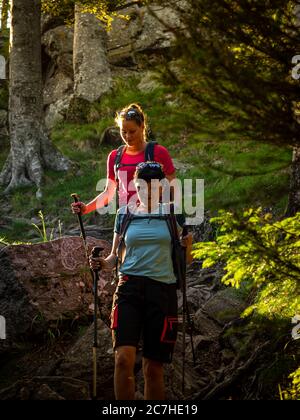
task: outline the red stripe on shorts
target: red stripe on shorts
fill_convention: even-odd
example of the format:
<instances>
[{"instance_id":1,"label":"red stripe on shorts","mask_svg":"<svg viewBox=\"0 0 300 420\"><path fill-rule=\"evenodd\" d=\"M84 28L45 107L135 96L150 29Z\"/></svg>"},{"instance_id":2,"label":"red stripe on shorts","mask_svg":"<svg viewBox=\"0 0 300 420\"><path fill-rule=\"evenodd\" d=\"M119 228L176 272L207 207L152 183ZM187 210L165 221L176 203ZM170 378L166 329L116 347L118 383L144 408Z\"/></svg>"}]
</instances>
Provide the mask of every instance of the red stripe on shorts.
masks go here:
<instances>
[{"instance_id":1,"label":"red stripe on shorts","mask_svg":"<svg viewBox=\"0 0 300 420\"><path fill-rule=\"evenodd\" d=\"M113 309L111 315L111 329L116 329L118 325L118 305L116 305Z\"/></svg>"}]
</instances>

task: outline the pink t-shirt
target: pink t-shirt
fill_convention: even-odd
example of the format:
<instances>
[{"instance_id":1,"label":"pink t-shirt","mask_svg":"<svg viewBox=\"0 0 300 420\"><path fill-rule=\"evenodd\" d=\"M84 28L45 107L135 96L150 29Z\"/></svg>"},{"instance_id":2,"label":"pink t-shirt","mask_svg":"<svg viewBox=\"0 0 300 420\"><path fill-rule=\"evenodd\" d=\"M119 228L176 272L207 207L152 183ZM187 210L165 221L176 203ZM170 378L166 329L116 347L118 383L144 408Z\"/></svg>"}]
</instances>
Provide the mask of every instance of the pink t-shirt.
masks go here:
<instances>
[{"instance_id":1,"label":"pink t-shirt","mask_svg":"<svg viewBox=\"0 0 300 420\"><path fill-rule=\"evenodd\" d=\"M136 166L125 166L120 168L118 172L119 182L119 206L121 207L127 204L132 196L136 194L136 190L132 187L132 191L128 191L129 184L133 179L137 164L145 161L145 152L143 151L136 155L130 155L125 152L120 163L125 164L131 164ZM167 149L160 145L155 145L154 152L154 161L161 163L163 166L164 171L166 175L170 175L175 172L175 168L169 153ZM115 159L117 154L117 150L113 150L109 155L107 161L107 177L115 182L115 174L114 169Z\"/></svg>"}]
</instances>

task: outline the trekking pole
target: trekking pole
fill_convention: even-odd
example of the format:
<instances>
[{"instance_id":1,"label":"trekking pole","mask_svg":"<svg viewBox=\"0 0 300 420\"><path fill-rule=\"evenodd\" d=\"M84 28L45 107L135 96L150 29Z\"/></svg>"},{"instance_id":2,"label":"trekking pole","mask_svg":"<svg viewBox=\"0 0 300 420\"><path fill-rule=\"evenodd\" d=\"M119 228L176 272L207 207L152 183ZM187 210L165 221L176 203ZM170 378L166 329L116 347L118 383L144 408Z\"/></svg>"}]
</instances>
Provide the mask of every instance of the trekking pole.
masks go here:
<instances>
[{"instance_id":1,"label":"trekking pole","mask_svg":"<svg viewBox=\"0 0 300 420\"><path fill-rule=\"evenodd\" d=\"M185 272L183 290L184 288L185 307L187 322L187 323L189 327L190 338L194 367L196 364L196 360L194 347L193 334L193 324L191 320L190 313L187 300L186 291L186 286L187 288L186 281L186 277L187 257L186 252L184 254L184 262ZM188 228L185 224L182 235L184 237L188 235ZM187 249L185 246L185 252Z\"/></svg>"},{"instance_id":2,"label":"trekking pole","mask_svg":"<svg viewBox=\"0 0 300 420\"><path fill-rule=\"evenodd\" d=\"M85 254L87 263L89 265L88 247L87 244L86 238L86 234L83 223L82 217L80 213L77 214L77 215L81 233L81 237L82 237ZM75 193L71 194L71 196L74 200L75 203L79 202L79 196ZM90 267L90 271L92 279L92 284L94 284L94 273L92 269Z\"/></svg>"},{"instance_id":3,"label":"trekking pole","mask_svg":"<svg viewBox=\"0 0 300 420\"><path fill-rule=\"evenodd\" d=\"M97 317L98 295L98 288L99 274L98 269L94 272L90 267L90 272L92 277L93 283L94 305L94 333L93 356L93 398L96 398L97 394L96 386L97 372L97 350L96 352L97 346ZM88 255L88 249L86 239L86 235L83 223L81 213L77 214L80 227L81 235L82 236L87 263L89 264ZM93 257L97 257L104 248L96 247L92 251L96 250ZM75 203L80 201L78 195L74 193L70 195L74 200Z\"/></svg>"},{"instance_id":4,"label":"trekking pole","mask_svg":"<svg viewBox=\"0 0 300 420\"><path fill-rule=\"evenodd\" d=\"M83 241L84 245L84 249L86 254L87 261L88 259L88 252L86 239L86 235L83 223L81 214L79 212L77 215L80 228L81 234ZM70 195L73 198L75 203L78 203L79 201L79 196L75 193L74 193ZM91 269L91 271L93 277L93 272Z\"/></svg>"},{"instance_id":5,"label":"trekking pole","mask_svg":"<svg viewBox=\"0 0 300 420\"><path fill-rule=\"evenodd\" d=\"M93 354L93 399L97 399L97 356L98 340L97 335L98 331L97 318L98 296L98 288L99 274L99 270L97 269L92 271L94 271L94 331ZM104 248L98 247L94 247L92 251L92 257L95 258L99 257Z\"/></svg>"},{"instance_id":6,"label":"trekking pole","mask_svg":"<svg viewBox=\"0 0 300 420\"><path fill-rule=\"evenodd\" d=\"M186 328L186 317L188 322L190 330L190 336L194 367L196 363L193 338L193 333L191 320L189 311L188 307L186 291L186 272L187 262L186 255L187 247L184 247L184 251L185 250L183 259L184 261L182 285L183 304L182 325L182 392L184 396L185 390L185 350ZM182 232L182 237L188 236L188 227L185 225Z\"/></svg>"},{"instance_id":7,"label":"trekking pole","mask_svg":"<svg viewBox=\"0 0 300 420\"><path fill-rule=\"evenodd\" d=\"M186 309L187 305L186 298L186 249L184 246L184 262L182 284L183 305L182 306L182 393L184 396L185 392L185 350L186 328ZM182 235L184 238L187 234L187 228L185 225L183 229Z\"/></svg>"},{"instance_id":8,"label":"trekking pole","mask_svg":"<svg viewBox=\"0 0 300 420\"><path fill-rule=\"evenodd\" d=\"M193 323L191 319L189 310L187 302L186 303L186 308L187 322L189 326L190 334L191 348L192 350L193 362L194 368L196 365L196 359L194 346L193 335Z\"/></svg>"}]
</instances>

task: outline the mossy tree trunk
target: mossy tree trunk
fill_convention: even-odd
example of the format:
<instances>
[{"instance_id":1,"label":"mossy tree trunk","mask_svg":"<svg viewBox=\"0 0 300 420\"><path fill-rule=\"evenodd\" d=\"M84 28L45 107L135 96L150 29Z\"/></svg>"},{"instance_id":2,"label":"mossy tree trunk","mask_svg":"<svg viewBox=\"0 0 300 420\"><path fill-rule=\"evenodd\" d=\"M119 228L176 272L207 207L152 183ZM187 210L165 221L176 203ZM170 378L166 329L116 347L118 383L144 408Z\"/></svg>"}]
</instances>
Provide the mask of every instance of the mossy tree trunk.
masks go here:
<instances>
[{"instance_id":1,"label":"mossy tree trunk","mask_svg":"<svg viewBox=\"0 0 300 420\"><path fill-rule=\"evenodd\" d=\"M71 162L61 154L52 144L48 136L44 122L43 107L41 54L41 30L40 26L41 12L41 0L12 0L11 46L10 57L9 104L9 117L11 149L9 155L0 175L0 183L6 187L5 193L17 187L36 184L40 195L44 167L55 170L68 170Z\"/></svg>"},{"instance_id":2,"label":"mossy tree trunk","mask_svg":"<svg viewBox=\"0 0 300 420\"><path fill-rule=\"evenodd\" d=\"M9 8L9 0L2 0L1 9L1 29L2 31L7 29L8 14Z\"/></svg>"}]
</instances>

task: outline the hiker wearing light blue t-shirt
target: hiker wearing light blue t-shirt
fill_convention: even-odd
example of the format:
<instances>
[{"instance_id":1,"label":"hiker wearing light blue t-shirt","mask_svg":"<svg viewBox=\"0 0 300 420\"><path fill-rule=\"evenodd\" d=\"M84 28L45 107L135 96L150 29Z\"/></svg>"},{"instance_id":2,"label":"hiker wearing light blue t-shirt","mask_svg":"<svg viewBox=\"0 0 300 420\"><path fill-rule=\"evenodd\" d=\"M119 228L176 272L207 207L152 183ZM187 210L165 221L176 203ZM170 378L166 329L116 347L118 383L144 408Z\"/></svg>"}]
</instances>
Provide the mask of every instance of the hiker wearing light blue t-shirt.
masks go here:
<instances>
[{"instance_id":1,"label":"hiker wearing light blue t-shirt","mask_svg":"<svg viewBox=\"0 0 300 420\"><path fill-rule=\"evenodd\" d=\"M144 398L148 400L160 400L165 398L163 363L171 363L177 335L177 289L172 256L172 233L168 221L168 211L170 206L160 203L159 196L159 182L166 178L162 167L158 162L144 162L138 165L134 178L135 186L138 193L138 204L129 205L120 209L116 217L112 250L108 258L90 258L90 265L93 270L101 269L112 270L118 260L118 285L114 295L111 319L111 325L115 358L115 399L134 400L135 388L134 368L137 349L141 336L143 340L143 370L145 382ZM180 233L185 221L182 215L176 215L178 233Z\"/></svg>"}]
</instances>

